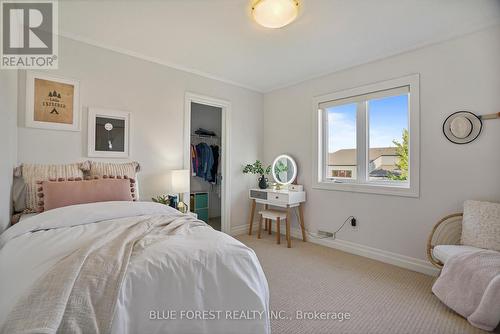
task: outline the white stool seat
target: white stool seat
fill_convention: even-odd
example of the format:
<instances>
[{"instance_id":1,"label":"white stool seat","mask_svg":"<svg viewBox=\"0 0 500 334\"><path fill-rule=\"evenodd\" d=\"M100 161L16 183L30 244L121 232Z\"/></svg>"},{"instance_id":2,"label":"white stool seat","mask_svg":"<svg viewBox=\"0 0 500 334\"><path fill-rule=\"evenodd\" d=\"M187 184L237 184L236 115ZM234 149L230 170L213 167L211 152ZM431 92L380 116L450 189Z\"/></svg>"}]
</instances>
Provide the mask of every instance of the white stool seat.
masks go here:
<instances>
[{"instance_id":1,"label":"white stool seat","mask_svg":"<svg viewBox=\"0 0 500 334\"><path fill-rule=\"evenodd\" d=\"M259 224L258 234L258 238L261 239L261 234L262 224L265 223L265 228L268 232L268 234L272 234L272 222L276 220L276 235L277 243L280 244L280 224L282 220L286 221L287 231L289 230L289 225L290 223L287 216L287 212L276 210L265 209L267 210L260 211L259 213L261 216ZM287 234L287 240L290 240L288 232Z\"/></svg>"},{"instance_id":2,"label":"white stool seat","mask_svg":"<svg viewBox=\"0 0 500 334\"><path fill-rule=\"evenodd\" d=\"M287 213L283 211L275 210L264 210L259 212L259 214L265 219L277 220L277 218L284 219L282 220L286 219L287 215Z\"/></svg>"}]
</instances>

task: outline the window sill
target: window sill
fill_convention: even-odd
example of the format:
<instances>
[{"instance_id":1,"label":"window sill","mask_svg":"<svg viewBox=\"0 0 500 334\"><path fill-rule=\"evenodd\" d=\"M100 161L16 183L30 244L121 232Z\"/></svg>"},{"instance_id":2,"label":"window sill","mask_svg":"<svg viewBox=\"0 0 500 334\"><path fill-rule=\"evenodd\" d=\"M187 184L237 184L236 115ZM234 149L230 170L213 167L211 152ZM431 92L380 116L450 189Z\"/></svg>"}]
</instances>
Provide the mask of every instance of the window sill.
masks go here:
<instances>
[{"instance_id":1,"label":"window sill","mask_svg":"<svg viewBox=\"0 0 500 334\"><path fill-rule=\"evenodd\" d=\"M353 192L375 194L397 196L419 198L419 191L417 187L413 186L408 187L402 186L392 185L390 186L382 184L367 184L347 183L325 182L318 182L313 185L313 189L325 190L332 191L340 191Z\"/></svg>"}]
</instances>

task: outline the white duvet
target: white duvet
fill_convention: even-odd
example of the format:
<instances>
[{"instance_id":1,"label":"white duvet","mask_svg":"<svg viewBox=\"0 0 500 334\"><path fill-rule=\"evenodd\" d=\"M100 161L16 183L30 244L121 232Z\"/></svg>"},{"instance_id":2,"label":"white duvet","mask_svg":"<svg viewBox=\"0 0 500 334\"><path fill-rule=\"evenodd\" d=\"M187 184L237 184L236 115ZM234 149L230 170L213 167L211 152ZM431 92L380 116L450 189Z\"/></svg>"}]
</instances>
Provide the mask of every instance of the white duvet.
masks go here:
<instances>
[{"instance_id":1,"label":"white duvet","mask_svg":"<svg viewBox=\"0 0 500 334\"><path fill-rule=\"evenodd\" d=\"M255 253L237 240L204 224L196 227L177 228L170 235L143 239L137 246L140 250L132 254L118 299L112 324L112 333L270 333L269 315L269 295L267 282ZM0 329L16 303L44 273L59 261L85 243L113 230L116 224L130 224L137 216L181 215L178 211L163 205L144 202L108 202L73 206L52 210L26 219L10 228L0 235Z\"/></svg>"}]
</instances>

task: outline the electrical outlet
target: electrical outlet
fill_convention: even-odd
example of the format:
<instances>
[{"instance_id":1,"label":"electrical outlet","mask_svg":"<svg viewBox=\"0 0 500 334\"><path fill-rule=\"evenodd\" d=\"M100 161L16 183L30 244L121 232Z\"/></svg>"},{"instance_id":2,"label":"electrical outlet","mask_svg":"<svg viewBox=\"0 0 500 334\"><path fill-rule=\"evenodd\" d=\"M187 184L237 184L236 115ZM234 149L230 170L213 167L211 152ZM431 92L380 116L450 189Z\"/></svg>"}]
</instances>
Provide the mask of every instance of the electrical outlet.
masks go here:
<instances>
[{"instance_id":1,"label":"electrical outlet","mask_svg":"<svg viewBox=\"0 0 500 334\"><path fill-rule=\"evenodd\" d=\"M359 229L359 223L357 219L353 217L350 222L351 228L354 231L358 231Z\"/></svg>"}]
</instances>

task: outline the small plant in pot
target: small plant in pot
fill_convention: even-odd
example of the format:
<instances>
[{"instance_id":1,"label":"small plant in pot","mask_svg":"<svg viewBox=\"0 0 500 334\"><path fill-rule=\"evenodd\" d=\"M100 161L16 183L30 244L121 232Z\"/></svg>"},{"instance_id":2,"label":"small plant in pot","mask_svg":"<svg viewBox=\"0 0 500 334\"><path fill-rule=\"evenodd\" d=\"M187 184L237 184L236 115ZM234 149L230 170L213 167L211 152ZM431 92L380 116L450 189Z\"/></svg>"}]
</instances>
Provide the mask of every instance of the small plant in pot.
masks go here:
<instances>
[{"instance_id":1,"label":"small plant in pot","mask_svg":"<svg viewBox=\"0 0 500 334\"><path fill-rule=\"evenodd\" d=\"M245 174L249 174L247 173L253 174L260 175L259 180L258 178L259 184L259 188L262 189L266 189L268 186L268 179L264 176L267 175L271 172L271 167L270 165L268 166L264 169L263 165L262 165L261 161L257 160L252 164L248 164L244 167L243 172Z\"/></svg>"},{"instance_id":2,"label":"small plant in pot","mask_svg":"<svg viewBox=\"0 0 500 334\"><path fill-rule=\"evenodd\" d=\"M165 205L169 205L171 204L171 200L170 196L166 195L161 195L154 198L152 198L152 201L156 203L164 204Z\"/></svg>"}]
</instances>

